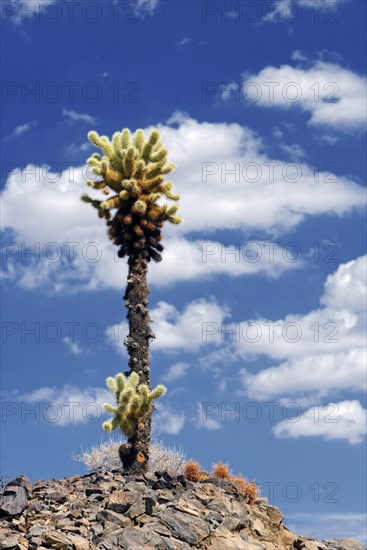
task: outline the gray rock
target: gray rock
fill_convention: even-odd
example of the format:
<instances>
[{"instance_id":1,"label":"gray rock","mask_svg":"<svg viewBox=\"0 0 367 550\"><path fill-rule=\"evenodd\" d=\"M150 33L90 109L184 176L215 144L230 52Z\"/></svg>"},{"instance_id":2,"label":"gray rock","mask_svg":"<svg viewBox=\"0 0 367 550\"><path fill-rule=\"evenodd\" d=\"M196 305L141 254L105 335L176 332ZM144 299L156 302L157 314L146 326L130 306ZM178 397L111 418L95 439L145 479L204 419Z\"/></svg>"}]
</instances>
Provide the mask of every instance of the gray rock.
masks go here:
<instances>
[{"instance_id":1,"label":"gray rock","mask_svg":"<svg viewBox=\"0 0 367 550\"><path fill-rule=\"evenodd\" d=\"M55 531L50 531L43 534L41 539L43 544L48 544L52 549L68 550L73 548L73 544L71 540L63 533Z\"/></svg>"},{"instance_id":2,"label":"gray rock","mask_svg":"<svg viewBox=\"0 0 367 550\"><path fill-rule=\"evenodd\" d=\"M366 550L366 546L362 543L354 540L348 539L329 539L322 541L328 550Z\"/></svg>"},{"instance_id":3,"label":"gray rock","mask_svg":"<svg viewBox=\"0 0 367 550\"><path fill-rule=\"evenodd\" d=\"M143 550L144 548L149 549L166 550L166 546L163 540L159 535L142 530L138 530L133 528L124 529L122 535L118 539L118 543L119 547L125 550Z\"/></svg>"},{"instance_id":4,"label":"gray rock","mask_svg":"<svg viewBox=\"0 0 367 550\"><path fill-rule=\"evenodd\" d=\"M0 538L0 549L3 550L8 549L19 548L18 544L18 540L20 539L13 537L3 537L5 538Z\"/></svg>"},{"instance_id":5,"label":"gray rock","mask_svg":"<svg viewBox=\"0 0 367 550\"><path fill-rule=\"evenodd\" d=\"M109 509L119 513L123 514L138 500L138 495L129 491L117 491L112 494L106 506Z\"/></svg>"},{"instance_id":6,"label":"gray rock","mask_svg":"<svg viewBox=\"0 0 367 550\"><path fill-rule=\"evenodd\" d=\"M126 514L129 518L134 519L141 515L145 513L146 509L146 505L145 501L142 496L139 496L136 500L130 507L126 513Z\"/></svg>"},{"instance_id":7,"label":"gray rock","mask_svg":"<svg viewBox=\"0 0 367 550\"><path fill-rule=\"evenodd\" d=\"M124 515L111 510L106 509L99 512L96 517L97 521L107 521L116 524L120 526L130 525L130 519L125 516Z\"/></svg>"},{"instance_id":8,"label":"gray rock","mask_svg":"<svg viewBox=\"0 0 367 550\"><path fill-rule=\"evenodd\" d=\"M3 494L0 498L0 515L15 515L19 514L23 512L27 506L28 502L28 494L26 488L21 486L13 485L8 484L4 490Z\"/></svg>"},{"instance_id":9,"label":"gray rock","mask_svg":"<svg viewBox=\"0 0 367 550\"><path fill-rule=\"evenodd\" d=\"M192 545L197 545L206 537L211 534L211 529L207 522L199 518L183 513L177 511L169 510L169 511L160 513L159 516L163 523L167 525L172 531L174 536L179 539Z\"/></svg>"}]
</instances>

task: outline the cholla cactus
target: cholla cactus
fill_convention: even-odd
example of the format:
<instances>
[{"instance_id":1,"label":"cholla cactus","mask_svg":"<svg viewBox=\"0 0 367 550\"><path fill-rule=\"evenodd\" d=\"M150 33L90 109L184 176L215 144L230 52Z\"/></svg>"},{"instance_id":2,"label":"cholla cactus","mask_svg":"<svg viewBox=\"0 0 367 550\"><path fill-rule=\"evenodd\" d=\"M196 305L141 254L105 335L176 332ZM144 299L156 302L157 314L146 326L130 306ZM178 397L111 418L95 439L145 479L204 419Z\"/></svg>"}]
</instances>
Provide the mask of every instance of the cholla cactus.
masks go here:
<instances>
[{"instance_id":1,"label":"cholla cactus","mask_svg":"<svg viewBox=\"0 0 367 550\"><path fill-rule=\"evenodd\" d=\"M172 191L173 185L172 181L164 182L165 176L175 168L175 164L167 163L168 150L162 146L159 130L153 130L146 140L143 130L139 130L132 136L129 129L125 129L115 133L110 141L107 136L101 136L95 131L90 131L87 136L91 142L102 150L103 155L95 153L87 161L92 167L94 173L102 178L102 181L87 180L88 185L95 189L102 190L106 196L105 200L95 200L85 194L81 197L82 201L89 203L98 210L99 217L107 219L109 237L119 248L118 257L131 256L140 249L147 252L147 260L160 261L163 247L160 242L162 238L161 229L165 221L179 225L183 220L177 216L178 205L162 204L158 202L163 196L175 202L181 198ZM117 210L113 218L111 220L111 210ZM114 194L109 197L111 190Z\"/></svg>"},{"instance_id":2,"label":"cholla cactus","mask_svg":"<svg viewBox=\"0 0 367 550\"><path fill-rule=\"evenodd\" d=\"M137 431L140 420L151 410L153 400L157 399L165 394L166 390L164 385L159 385L151 392L146 384L139 384L139 375L133 371L127 379L124 374L119 373L114 377L107 378L106 383L110 390L115 394L116 402L115 406L108 403L104 403L104 408L109 412L114 415L113 418L103 423L103 427L108 433L118 428L129 438L133 436Z\"/></svg>"}]
</instances>

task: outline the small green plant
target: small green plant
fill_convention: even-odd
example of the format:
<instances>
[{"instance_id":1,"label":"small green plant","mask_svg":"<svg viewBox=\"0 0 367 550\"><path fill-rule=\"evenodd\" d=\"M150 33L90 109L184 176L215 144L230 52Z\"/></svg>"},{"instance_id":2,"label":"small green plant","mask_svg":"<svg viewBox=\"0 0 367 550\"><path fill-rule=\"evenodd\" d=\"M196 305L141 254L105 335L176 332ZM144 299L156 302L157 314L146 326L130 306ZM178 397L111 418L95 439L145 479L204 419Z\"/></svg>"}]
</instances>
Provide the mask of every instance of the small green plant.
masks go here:
<instances>
[{"instance_id":1,"label":"small green plant","mask_svg":"<svg viewBox=\"0 0 367 550\"><path fill-rule=\"evenodd\" d=\"M108 403L104 403L104 408L109 412L115 416L102 424L105 431L111 432L117 428L121 430L124 435L131 438L137 433L140 420L151 411L153 400L160 398L166 393L166 389L164 385L159 385L151 392L146 384L139 384L139 375L134 372L127 378L123 373L119 373L114 377L108 377L106 380L107 385L111 391L115 394L116 404L112 405Z\"/></svg>"}]
</instances>

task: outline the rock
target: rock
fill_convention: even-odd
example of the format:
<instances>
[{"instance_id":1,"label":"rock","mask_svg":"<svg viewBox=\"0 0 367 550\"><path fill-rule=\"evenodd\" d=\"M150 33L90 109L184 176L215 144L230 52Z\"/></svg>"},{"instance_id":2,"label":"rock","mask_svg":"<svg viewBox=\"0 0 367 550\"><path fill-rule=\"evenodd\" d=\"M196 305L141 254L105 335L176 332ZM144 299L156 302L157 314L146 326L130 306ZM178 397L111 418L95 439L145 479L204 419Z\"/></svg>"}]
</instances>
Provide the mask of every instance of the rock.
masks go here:
<instances>
[{"instance_id":1,"label":"rock","mask_svg":"<svg viewBox=\"0 0 367 550\"><path fill-rule=\"evenodd\" d=\"M24 476L20 476L6 487L0 498L1 509L0 526L0 550L48 550L52 549L81 550L187 550L195 548L206 550L295 550L366 550L362 543L345 539L331 539L321 542L314 538L294 535L284 524L284 517L280 509L272 506L264 498L250 505L246 496L240 493L234 484L224 480L210 479L197 483L190 482L173 470L140 476L124 476L120 471L95 473L84 476L75 475L63 480L41 480L33 484Z\"/></svg>"},{"instance_id":2,"label":"rock","mask_svg":"<svg viewBox=\"0 0 367 550\"><path fill-rule=\"evenodd\" d=\"M55 491L55 492L46 493L45 498L46 498L54 502L60 503L64 503L67 499L66 495L60 492Z\"/></svg>"},{"instance_id":3,"label":"rock","mask_svg":"<svg viewBox=\"0 0 367 550\"><path fill-rule=\"evenodd\" d=\"M3 550L8 549L19 548L19 547L18 543L19 539L14 537L7 537L1 536L0 539L0 549Z\"/></svg>"},{"instance_id":4,"label":"rock","mask_svg":"<svg viewBox=\"0 0 367 550\"><path fill-rule=\"evenodd\" d=\"M97 487L88 487L90 488L86 488L85 492L87 497L91 496L92 495L101 495L103 494L103 490L102 490Z\"/></svg>"},{"instance_id":5,"label":"rock","mask_svg":"<svg viewBox=\"0 0 367 550\"><path fill-rule=\"evenodd\" d=\"M107 508L114 511L122 514L126 512L138 499L138 495L128 491L119 491L113 493L109 499L107 504Z\"/></svg>"},{"instance_id":6,"label":"rock","mask_svg":"<svg viewBox=\"0 0 367 550\"><path fill-rule=\"evenodd\" d=\"M162 478L156 481L152 487L154 490L163 489L170 489L174 488L174 484L169 481Z\"/></svg>"},{"instance_id":7,"label":"rock","mask_svg":"<svg viewBox=\"0 0 367 550\"><path fill-rule=\"evenodd\" d=\"M154 533L150 533L143 530L139 531L133 528L127 528L129 529L124 529L123 533L119 536L118 541L118 545L126 550L140 550L147 549L155 550L153 549L162 550L166 550L166 546L162 538Z\"/></svg>"},{"instance_id":8,"label":"rock","mask_svg":"<svg viewBox=\"0 0 367 550\"><path fill-rule=\"evenodd\" d=\"M144 497L145 505L145 513L149 515L152 515L153 512L157 504L157 503L156 499L152 498L148 496L149 497Z\"/></svg>"},{"instance_id":9,"label":"rock","mask_svg":"<svg viewBox=\"0 0 367 550\"><path fill-rule=\"evenodd\" d=\"M348 539L329 539L322 541L328 550L366 550L366 546L362 543L354 540Z\"/></svg>"},{"instance_id":10,"label":"rock","mask_svg":"<svg viewBox=\"0 0 367 550\"><path fill-rule=\"evenodd\" d=\"M149 487L152 487L158 479L156 475L152 473L148 472L145 475L144 473L144 478L146 481Z\"/></svg>"},{"instance_id":11,"label":"rock","mask_svg":"<svg viewBox=\"0 0 367 550\"><path fill-rule=\"evenodd\" d=\"M97 514L97 521L107 521L118 525L121 526L129 525L130 524L130 520L123 515L114 511L106 509L107 510L103 510Z\"/></svg>"},{"instance_id":12,"label":"rock","mask_svg":"<svg viewBox=\"0 0 367 550\"><path fill-rule=\"evenodd\" d=\"M42 535L48 528L45 526L41 526L37 524L30 528L28 532L31 537L37 537Z\"/></svg>"},{"instance_id":13,"label":"rock","mask_svg":"<svg viewBox=\"0 0 367 550\"><path fill-rule=\"evenodd\" d=\"M74 536L70 536L71 540L73 544L73 549L76 550L90 550L90 546L89 541L81 537L76 536L72 535Z\"/></svg>"},{"instance_id":14,"label":"rock","mask_svg":"<svg viewBox=\"0 0 367 550\"><path fill-rule=\"evenodd\" d=\"M1 497L0 498L0 515L15 515L19 514L23 512L27 506L28 502L28 492L26 488L22 486L18 485L14 485L8 484L5 488Z\"/></svg>"},{"instance_id":15,"label":"rock","mask_svg":"<svg viewBox=\"0 0 367 550\"><path fill-rule=\"evenodd\" d=\"M55 531L48 531L41 536L42 543L49 545L51 548L63 550L68 549L72 550L73 545L69 537L62 533Z\"/></svg>"},{"instance_id":16,"label":"rock","mask_svg":"<svg viewBox=\"0 0 367 550\"><path fill-rule=\"evenodd\" d=\"M278 508L264 503L262 506L265 510L271 522L275 527L279 527L284 520L284 516L280 509Z\"/></svg>"},{"instance_id":17,"label":"rock","mask_svg":"<svg viewBox=\"0 0 367 550\"><path fill-rule=\"evenodd\" d=\"M129 518L134 519L141 515L145 513L146 509L146 506L145 501L142 496L139 496L136 500L130 507L126 513L126 514Z\"/></svg>"},{"instance_id":18,"label":"rock","mask_svg":"<svg viewBox=\"0 0 367 550\"><path fill-rule=\"evenodd\" d=\"M210 534L210 527L204 520L182 513L173 510L165 513L161 513L159 516L164 524L168 526L176 537L192 545L197 545L206 537Z\"/></svg>"}]
</instances>

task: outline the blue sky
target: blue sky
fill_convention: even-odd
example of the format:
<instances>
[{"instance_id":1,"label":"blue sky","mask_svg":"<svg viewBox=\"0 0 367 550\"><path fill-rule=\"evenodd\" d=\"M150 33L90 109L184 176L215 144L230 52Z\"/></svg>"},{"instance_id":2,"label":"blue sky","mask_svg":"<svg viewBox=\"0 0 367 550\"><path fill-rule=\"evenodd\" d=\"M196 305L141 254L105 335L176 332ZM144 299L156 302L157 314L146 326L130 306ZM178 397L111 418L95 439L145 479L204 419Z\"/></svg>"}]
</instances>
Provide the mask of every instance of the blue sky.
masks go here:
<instances>
[{"instance_id":1,"label":"blue sky","mask_svg":"<svg viewBox=\"0 0 367 550\"><path fill-rule=\"evenodd\" d=\"M366 295L365 226L365 38L363 24L367 4L359 0L251 2L217 2L148 0L65 3L59 0L11 0L2 4L3 71L2 76L2 270L1 471L12 477L24 473L33 479L62 477L83 469L70 456L103 440L101 406L109 397L103 381L128 365L123 343L126 324L122 298L126 279L126 262L116 261L103 224L78 197L85 191L85 160L93 150L85 137L90 128L111 137L115 130L159 127L178 169L171 176L181 196L182 227L166 227L163 263L150 267L150 302L156 338L152 347L152 383L165 383L169 390L155 414L155 430L167 445L181 446L208 469L219 459L260 484L264 495L285 511L288 527L311 536L365 538L365 435L366 431L365 316Z\"/></svg>"}]
</instances>

